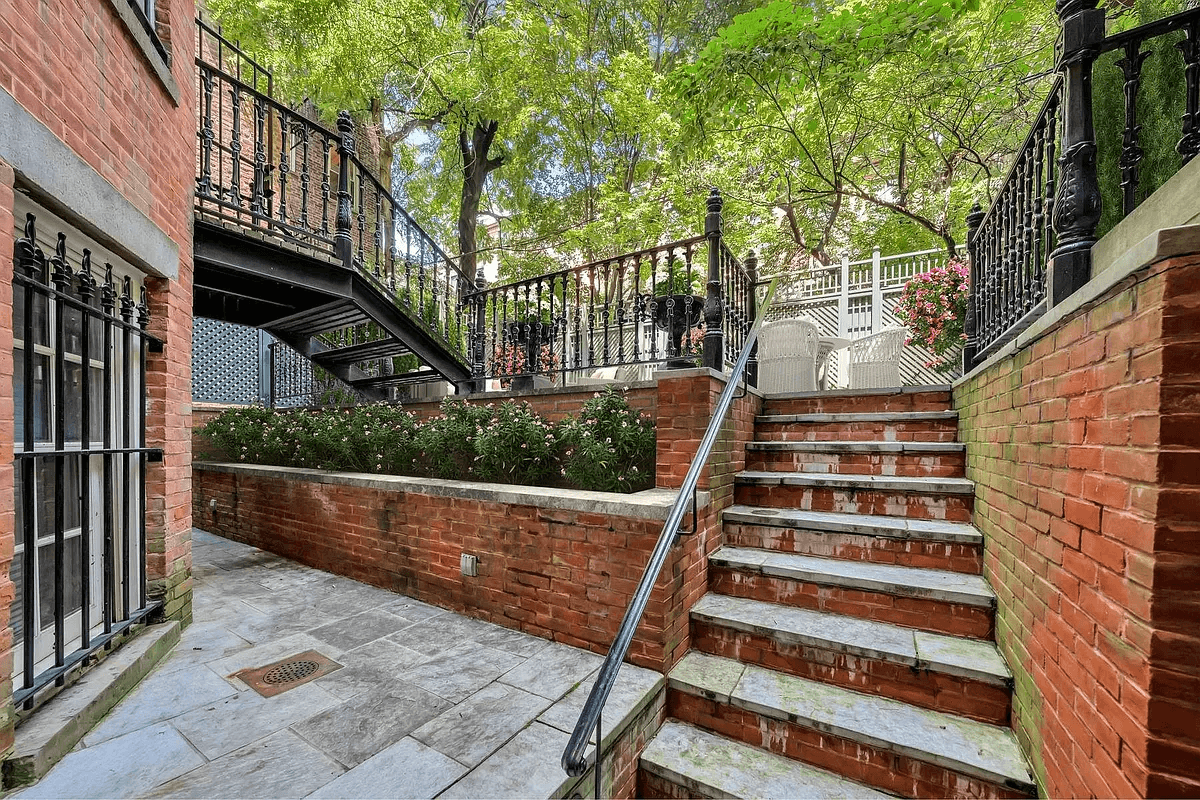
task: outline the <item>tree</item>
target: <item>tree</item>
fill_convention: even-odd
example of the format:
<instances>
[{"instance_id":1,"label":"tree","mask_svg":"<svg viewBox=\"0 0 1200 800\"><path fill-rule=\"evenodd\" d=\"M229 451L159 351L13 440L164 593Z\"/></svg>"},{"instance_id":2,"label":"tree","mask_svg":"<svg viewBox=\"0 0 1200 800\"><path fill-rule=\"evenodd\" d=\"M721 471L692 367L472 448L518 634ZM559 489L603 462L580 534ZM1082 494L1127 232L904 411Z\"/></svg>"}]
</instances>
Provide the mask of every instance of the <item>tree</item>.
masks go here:
<instances>
[{"instance_id":1,"label":"tree","mask_svg":"<svg viewBox=\"0 0 1200 800\"><path fill-rule=\"evenodd\" d=\"M844 4L831 8L796 7L788 0L779 0L740 16L709 43L700 56L677 76L677 91L687 106L685 121L703 151L729 154L730 169L740 174L746 201L776 215L791 242L784 261L794 267L810 260L828 264L831 247L888 217L900 217L953 252L965 212L979 191L987 193L1024 136L1052 61L1054 19L1045 0L986 0L981 5L953 0Z\"/></svg>"}]
</instances>

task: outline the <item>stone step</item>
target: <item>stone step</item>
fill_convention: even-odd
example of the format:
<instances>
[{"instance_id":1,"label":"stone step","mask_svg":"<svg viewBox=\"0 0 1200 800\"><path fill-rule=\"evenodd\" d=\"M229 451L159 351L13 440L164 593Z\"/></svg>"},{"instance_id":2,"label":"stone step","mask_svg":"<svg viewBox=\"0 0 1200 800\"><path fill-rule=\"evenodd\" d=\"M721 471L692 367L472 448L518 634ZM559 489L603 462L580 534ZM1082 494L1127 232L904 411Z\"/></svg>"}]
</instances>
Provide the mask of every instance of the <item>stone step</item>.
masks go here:
<instances>
[{"instance_id":1,"label":"stone step","mask_svg":"<svg viewBox=\"0 0 1200 800\"><path fill-rule=\"evenodd\" d=\"M916 441L955 442L957 437L958 415L953 411L775 414L757 416L755 422L756 439L763 441Z\"/></svg>"},{"instance_id":2,"label":"stone step","mask_svg":"<svg viewBox=\"0 0 1200 800\"><path fill-rule=\"evenodd\" d=\"M850 615L939 633L985 639L993 635L996 596L982 577L942 570L838 560L755 548L723 546L709 556L709 588L716 593L804 608Z\"/></svg>"},{"instance_id":3,"label":"stone step","mask_svg":"<svg viewBox=\"0 0 1200 800\"><path fill-rule=\"evenodd\" d=\"M898 389L859 389L777 394L767 394L764 399L764 415L823 413L863 413L929 411L939 411L950 410L952 401L950 385L917 387Z\"/></svg>"},{"instance_id":4,"label":"stone step","mask_svg":"<svg viewBox=\"0 0 1200 800\"><path fill-rule=\"evenodd\" d=\"M692 646L698 650L873 694L894 698L930 709L969 716L989 723L1008 724L1010 712L1012 675L994 643L939 634L851 616L769 603L759 600L708 593L691 610Z\"/></svg>"},{"instance_id":5,"label":"stone step","mask_svg":"<svg viewBox=\"0 0 1200 800\"><path fill-rule=\"evenodd\" d=\"M939 568L970 574L979 574L982 569L982 534L971 525L932 520L735 505L723 510L723 525L726 542L732 545L879 563L929 568Z\"/></svg>"},{"instance_id":6,"label":"stone step","mask_svg":"<svg viewBox=\"0 0 1200 800\"><path fill-rule=\"evenodd\" d=\"M788 472L744 471L735 475L735 503L778 508L797 508L806 510L896 516L964 522L970 521L974 496L974 483L964 478L932 478L868 475L835 475Z\"/></svg>"},{"instance_id":7,"label":"stone step","mask_svg":"<svg viewBox=\"0 0 1200 800\"><path fill-rule=\"evenodd\" d=\"M639 797L759 798L770 799L808 798L835 800L839 798L886 798L890 796L834 774L686 723L667 721L641 754L640 763Z\"/></svg>"},{"instance_id":8,"label":"stone step","mask_svg":"<svg viewBox=\"0 0 1200 800\"><path fill-rule=\"evenodd\" d=\"M965 445L957 442L812 441L760 441L747 444L747 469L768 471L922 477L963 477L965 468Z\"/></svg>"},{"instance_id":9,"label":"stone step","mask_svg":"<svg viewBox=\"0 0 1200 800\"><path fill-rule=\"evenodd\" d=\"M888 791L911 797L1036 797L1035 781L1012 730L912 705L692 651L668 675L668 715Z\"/></svg>"}]
</instances>

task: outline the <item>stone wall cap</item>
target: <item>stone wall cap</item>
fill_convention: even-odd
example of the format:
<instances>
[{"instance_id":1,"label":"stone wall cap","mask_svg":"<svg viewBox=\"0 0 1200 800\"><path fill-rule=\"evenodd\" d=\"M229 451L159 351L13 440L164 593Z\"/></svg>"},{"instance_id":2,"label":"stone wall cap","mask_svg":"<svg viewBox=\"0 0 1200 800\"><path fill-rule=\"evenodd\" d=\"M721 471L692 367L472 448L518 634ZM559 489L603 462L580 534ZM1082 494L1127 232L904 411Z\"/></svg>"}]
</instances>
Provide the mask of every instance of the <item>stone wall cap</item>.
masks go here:
<instances>
[{"instance_id":1,"label":"stone wall cap","mask_svg":"<svg viewBox=\"0 0 1200 800\"><path fill-rule=\"evenodd\" d=\"M675 489L656 488L628 494L427 478L421 477L338 472L301 468L231 463L195 462L194 470L346 486L401 493L413 493L498 503L654 520L665 520L678 493ZM710 492L700 491L697 495L698 507L708 507L710 500Z\"/></svg>"}]
</instances>

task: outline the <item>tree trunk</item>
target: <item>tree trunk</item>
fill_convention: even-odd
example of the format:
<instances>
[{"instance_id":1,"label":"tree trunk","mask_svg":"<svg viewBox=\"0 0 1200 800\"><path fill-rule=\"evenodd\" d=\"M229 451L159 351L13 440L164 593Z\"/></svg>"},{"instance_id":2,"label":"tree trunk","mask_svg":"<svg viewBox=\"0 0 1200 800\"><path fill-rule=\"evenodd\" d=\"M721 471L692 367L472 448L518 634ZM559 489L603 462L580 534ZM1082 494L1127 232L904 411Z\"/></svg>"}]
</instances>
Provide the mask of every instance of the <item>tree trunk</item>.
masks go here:
<instances>
[{"instance_id":1,"label":"tree trunk","mask_svg":"<svg viewBox=\"0 0 1200 800\"><path fill-rule=\"evenodd\" d=\"M487 176L503 164L503 155L491 157L489 152L493 144L498 126L498 121L477 121L473 125L468 136L467 123L459 127L459 143L462 160L463 179L458 222L459 266L468 280L474 280L477 267L477 218Z\"/></svg>"}]
</instances>

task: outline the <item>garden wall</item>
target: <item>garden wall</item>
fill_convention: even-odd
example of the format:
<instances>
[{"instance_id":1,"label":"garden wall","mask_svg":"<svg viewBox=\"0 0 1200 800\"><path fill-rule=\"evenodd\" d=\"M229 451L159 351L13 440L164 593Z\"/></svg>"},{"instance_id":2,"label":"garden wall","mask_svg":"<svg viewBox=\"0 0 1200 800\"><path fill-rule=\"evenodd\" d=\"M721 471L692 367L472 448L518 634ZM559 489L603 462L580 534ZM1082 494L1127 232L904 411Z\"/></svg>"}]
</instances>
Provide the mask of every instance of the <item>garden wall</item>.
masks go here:
<instances>
[{"instance_id":1,"label":"garden wall","mask_svg":"<svg viewBox=\"0 0 1200 800\"><path fill-rule=\"evenodd\" d=\"M526 392L505 391L462 396L454 398L473 404L499 403L510 400L529 403L533 410L550 421L557 422L569 415L578 415L583 404L606 389L606 385L597 385L560 387ZM623 392L630 406L635 410L654 418L656 413L657 390L654 380L627 384L612 384L614 389ZM441 401L405 402L403 407L417 415L422 420L439 414Z\"/></svg>"},{"instance_id":2,"label":"garden wall","mask_svg":"<svg viewBox=\"0 0 1200 800\"><path fill-rule=\"evenodd\" d=\"M1200 796L1200 602L1195 591L1200 552L1200 256L1174 254L1200 251L1200 238L1193 229L1188 247L1152 246L1150 257L1108 270L954 387L961 439L968 444L967 476L976 482L975 522L985 535L985 574L998 595L997 639L1016 675L1013 722L1048 796Z\"/></svg>"},{"instance_id":3,"label":"garden wall","mask_svg":"<svg viewBox=\"0 0 1200 800\"><path fill-rule=\"evenodd\" d=\"M658 490L625 495L391 476L359 475L237 464L195 464L194 511L197 526L322 569L407 594L453 610L601 653L607 651L663 525L668 510L707 425L724 379L707 369L660 373L656 384L632 389L645 408L654 410L658 431ZM707 556L721 544L719 510L732 502L733 473L745 463L745 449L762 397L751 391L737 402L702 476L696 532L679 540L660 576L630 653L632 663L666 672L689 647L688 612L707 589ZM558 402L561 412L574 411L595 392L557 392L536 400L543 410ZM461 553L479 556L479 577L469 579L460 573Z\"/></svg>"}]
</instances>

